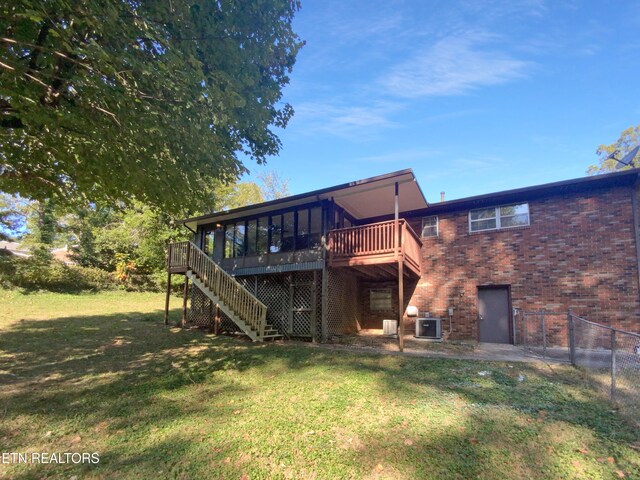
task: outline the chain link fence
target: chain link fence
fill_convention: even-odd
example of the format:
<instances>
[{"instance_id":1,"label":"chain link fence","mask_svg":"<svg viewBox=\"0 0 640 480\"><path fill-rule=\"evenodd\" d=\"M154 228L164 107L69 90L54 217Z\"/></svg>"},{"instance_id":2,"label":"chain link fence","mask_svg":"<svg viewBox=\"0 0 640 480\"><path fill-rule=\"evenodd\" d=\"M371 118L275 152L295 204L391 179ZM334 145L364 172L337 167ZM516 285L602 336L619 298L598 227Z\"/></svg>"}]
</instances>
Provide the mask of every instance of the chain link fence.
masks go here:
<instances>
[{"instance_id":1,"label":"chain link fence","mask_svg":"<svg viewBox=\"0 0 640 480\"><path fill-rule=\"evenodd\" d=\"M513 336L515 345L520 345L531 355L539 357L565 361L570 361L568 342L567 312L542 311L532 311L516 310L514 316L514 329Z\"/></svg>"},{"instance_id":2,"label":"chain link fence","mask_svg":"<svg viewBox=\"0 0 640 480\"><path fill-rule=\"evenodd\" d=\"M602 394L607 396L626 413L636 418L640 418L640 335L595 323L568 312L568 325L570 344L570 360L572 364L580 367L589 374L595 385Z\"/></svg>"},{"instance_id":3,"label":"chain link fence","mask_svg":"<svg viewBox=\"0 0 640 480\"><path fill-rule=\"evenodd\" d=\"M640 419L640 335L596 323L576 315L571 310L567 312L515 310L514 315L514 344L522 346L529 354L545 358L567 361L585 371L593 381L595 387L604 395L608 397L625 413Z\"/></svg>"}]
</instances>

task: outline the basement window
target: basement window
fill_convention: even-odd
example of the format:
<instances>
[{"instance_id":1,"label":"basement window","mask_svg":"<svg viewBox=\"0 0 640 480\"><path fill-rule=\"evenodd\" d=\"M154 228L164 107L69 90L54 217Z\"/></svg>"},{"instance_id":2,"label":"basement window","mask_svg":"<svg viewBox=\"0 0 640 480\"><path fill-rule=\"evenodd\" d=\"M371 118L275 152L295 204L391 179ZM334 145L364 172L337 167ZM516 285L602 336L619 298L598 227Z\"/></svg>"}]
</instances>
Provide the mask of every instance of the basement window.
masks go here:
<instances>
[{"instance_id":1,"label":"basement window","mask_svg":"<svg viewBox=\"0 0 640 480\"><path fill-rule=\"evenodd\" d=\"M529 226L529 207L528 203L522 203L481 209L471 210L469 213L469 231L474 232L492 230L505 229L525 226Z\"/></svg>"},{"instance_id":2,"label":"basement window","mask_svg":"<svg viewBox=\"0 0 640 480\"><path fill-rule=\"evenodd\" d=\"M377 311L392 311L392 298L391 289L370 289L370 311L374 312Z\"/></svg>"}]
</instances>

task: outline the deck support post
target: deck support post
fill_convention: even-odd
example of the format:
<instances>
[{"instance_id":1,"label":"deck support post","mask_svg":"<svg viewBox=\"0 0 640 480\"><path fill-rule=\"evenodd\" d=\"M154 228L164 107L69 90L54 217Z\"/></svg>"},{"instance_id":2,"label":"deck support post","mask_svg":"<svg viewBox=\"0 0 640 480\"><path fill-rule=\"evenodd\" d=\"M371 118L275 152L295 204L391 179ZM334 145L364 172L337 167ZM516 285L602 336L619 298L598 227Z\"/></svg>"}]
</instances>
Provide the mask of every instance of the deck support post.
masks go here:
<instances>
[{"instance_id":1,"label":"deck support post","mask_svg":"<svg viewBox=\"0 0 640 480\"><path fill-rule=\"evenodd\" d=\"M188 289L189 281L188 277L185 272L184 282L183 295L182 315L181 324L183 328L186 326L187 320L187 307Z\"/></svg>"},{"instance_id":2,"label":"deck support post","mask_svg":"<svg viewBox=\"0 0 640 480\"><path fill-rule=\"evenodd\" d=\"M398 263L398 299L399 305L398 314L399 318L398 329L398 339L399 351L402 352L404 348L404 310L403 306L404 302L404 283L403 260L401 257Z\"/></svg>"},{"instance_id":3,"label":"deck support post","mask_svg":"<svg viewBox=\"0 0 640 480\"><path fill-rule=\"evenodd\" d=\"M215 304L214 329L214 334L217 335L219 334L220 326L220 311L219 304Z\"/></svg>"},{"instance_id":4,"label":"deck support post","mask_svg":"<svg viewBox=\"0 0 640 480\"><path fill-rule=\"evenodd\" d=\"M168 274L167 283L166 297L165 304L164 321L164 325L167 326L168 325L169 313L170 300L171 288L171 273L169 270Z\"/></svg>"},{"instance_id":5,"label":"deck support post","mask_svg":"<svg viewBox=\"0 0 640 480\"><path fill-rule=\"evenodd\" d=\"M398 336L398 342L399 350L402 352L404 348L404 324L403 320L404 314L404 310L403 306L404 302L404 290L403 286L404 280L404 257L401 243L403 240L401 236L399 218L399 183L395 181L394 198L394 255L398 263L398 328L397 332Z\"/></svg>"},{"instance_id":6,"label":"deck support post","mask_svg":"<svg viewBox=\"0 0 640 480\"><path fill-rule=\"evenodd\" d=\"M320 334L321 338L321 342L325 343L328 339L328 314L327 310L328 306L328 269L325 261L323 267L321 279L321 332Z\"/></svg>"},{"instance_id":7,"label":"deck support post","mask_svg":"<svg viewBox=\"0 0 640 480\"><path fill-rule=\"evenodd\" d=\"M397 261L399 250L400 245L399 230L399 203L398 199L399 191L399 186L398 182L395 183L394 206L394 257Z\"/></svg>"}]
</instances>

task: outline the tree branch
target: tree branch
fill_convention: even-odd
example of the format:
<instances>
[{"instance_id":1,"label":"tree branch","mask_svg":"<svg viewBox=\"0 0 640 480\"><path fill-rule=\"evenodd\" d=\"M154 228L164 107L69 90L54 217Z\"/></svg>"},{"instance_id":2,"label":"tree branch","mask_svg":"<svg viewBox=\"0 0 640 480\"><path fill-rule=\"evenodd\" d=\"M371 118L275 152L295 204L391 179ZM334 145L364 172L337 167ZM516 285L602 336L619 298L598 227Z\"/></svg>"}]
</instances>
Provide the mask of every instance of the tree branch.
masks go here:
<instances>
[{"instance_id":1,"label":"tree branch","mask_svg":"<svg viewBox=\"0 0 640 480\"><path fill-rule=\"evenodd\" d=\"M38 34L35 45L32 46L34 47L30 55L30 60L27 68L31 71L35 71L37 66L37 61L49 32L50 26L48 22L45 22L42 26Z\"/></svg>"}]
</instances>

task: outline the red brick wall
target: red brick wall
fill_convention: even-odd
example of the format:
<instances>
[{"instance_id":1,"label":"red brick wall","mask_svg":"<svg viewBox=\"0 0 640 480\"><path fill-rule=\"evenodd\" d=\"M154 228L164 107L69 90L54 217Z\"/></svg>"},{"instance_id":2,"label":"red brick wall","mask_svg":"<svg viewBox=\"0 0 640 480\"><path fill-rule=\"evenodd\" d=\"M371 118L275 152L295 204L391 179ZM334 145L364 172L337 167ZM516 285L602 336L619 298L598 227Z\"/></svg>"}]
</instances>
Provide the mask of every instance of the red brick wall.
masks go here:
<instances>
[{"instance_id":1,"label":"red brick wall","mask_svg":"<svg viewBox=\"0 0 640 480\"><path fill-rule=\"evenodd\" d=\"M359 297L361 317L361 328L383 329L383 319L398 319L398 285L396 281L391 281L387 282L363 282L360 286ZM388 311L371 311L370 306L370 289L391 289L391 302L392 308Z\"/></svg>"},{"instance_id":2,"label":"red brick wall","mask_svg":"<svg viewBox=\"0 0 640 480\"><path fill-rule=\"evenodd\" d=\"M468 227L468 210L439 214L439 237L423 239L423 274L409 304L447 320L447 307L454 307L451 339L477 339L477 287L481 285L510 285L513 307L530 311L544 309L565 312L570 306L575 313L595 322L610 324L629 331L640 332L640 300L631 187L617 187L588 193L573 193L529 201L530 227L469 234ZM564 317L559 316L550 327L556 334L555 343L564 343ZM421 218L408 219L416 231L421 232ZM448 329L448 321L443 323L443 331Z\"/></svg>"}]
</instances>

